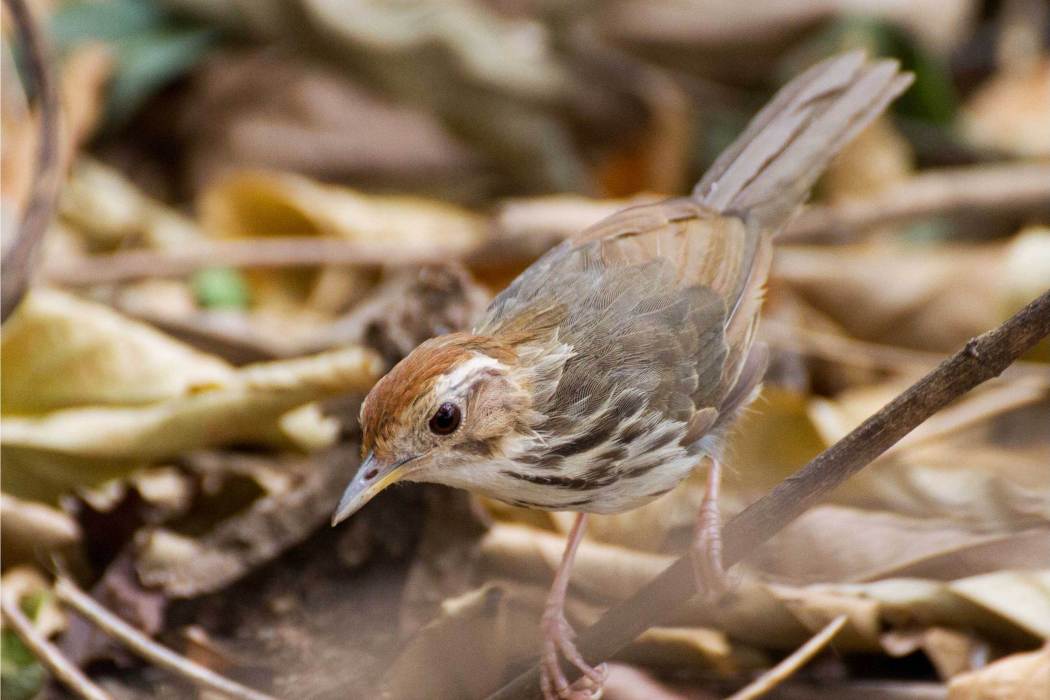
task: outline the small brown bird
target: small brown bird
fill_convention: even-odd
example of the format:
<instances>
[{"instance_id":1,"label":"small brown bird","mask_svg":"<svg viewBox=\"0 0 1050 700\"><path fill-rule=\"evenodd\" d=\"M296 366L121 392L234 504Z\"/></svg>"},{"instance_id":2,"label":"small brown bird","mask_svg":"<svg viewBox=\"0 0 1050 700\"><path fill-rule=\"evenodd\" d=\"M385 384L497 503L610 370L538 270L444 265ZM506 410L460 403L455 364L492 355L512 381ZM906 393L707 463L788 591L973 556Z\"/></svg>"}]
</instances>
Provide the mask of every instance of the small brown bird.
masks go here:
<instances>
[{"instance_id":1,"label":"small brown bird","mask_svg":"<svg viewBox=\"0 0 1050 700\"><path fill-rule=\"evenodd\" d=\"M563 609L572 561L589 513L614 513L636 508L671 490L708 456L708 489L698 522L694 559L699 582L717 586L721 572L718 510L719 450L728 426L758 392L766 364L766 348L753 342L775 236L789 221L830 159L912 82L893 61L871 61L857 51L821 62L784 87L712 166L689 197L625 209L554 247L497 296L471 333L455 333L424 342L374 386L361 407L364 460L338 507L333 524L347 518L388 485L401 480L432 482L463 488L519 506L578 513L543 616L542 689L546 697L587 697L600 691L605 669L591 667L577 651ZM559 651L584 674L571 685L560 667Z\"/></svg>"}]
</instances>

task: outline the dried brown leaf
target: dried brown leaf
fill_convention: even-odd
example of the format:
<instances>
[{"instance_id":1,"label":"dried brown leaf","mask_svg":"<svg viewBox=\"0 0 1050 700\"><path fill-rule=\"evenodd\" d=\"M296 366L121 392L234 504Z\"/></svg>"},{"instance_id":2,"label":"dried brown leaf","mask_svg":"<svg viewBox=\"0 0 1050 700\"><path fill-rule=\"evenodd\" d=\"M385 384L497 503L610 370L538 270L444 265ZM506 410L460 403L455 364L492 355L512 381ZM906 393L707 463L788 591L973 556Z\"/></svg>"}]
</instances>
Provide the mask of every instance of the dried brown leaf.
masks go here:
<instances>
[{"instance_id":1,"label":"dried brown leaf","mask_svg":"<svg viewBox=\"0 0 1050 700\"><path fill-rule=\"evenodd\" d=\"M948 700L1043 700L1050 695L1050 645L1045 645L1041 650L1009 656L981 669L954 676L948 686Z\"/></svg>"}]
</instances>

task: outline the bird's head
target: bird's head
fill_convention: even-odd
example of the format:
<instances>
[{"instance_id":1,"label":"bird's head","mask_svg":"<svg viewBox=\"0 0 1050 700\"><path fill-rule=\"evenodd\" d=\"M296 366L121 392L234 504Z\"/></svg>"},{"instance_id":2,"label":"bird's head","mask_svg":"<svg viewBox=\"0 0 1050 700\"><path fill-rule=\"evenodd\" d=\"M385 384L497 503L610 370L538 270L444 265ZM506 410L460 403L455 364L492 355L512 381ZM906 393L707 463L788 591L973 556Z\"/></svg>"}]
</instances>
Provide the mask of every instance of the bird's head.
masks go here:
<instances>
[{"instance_id":1,"label":"bird's head","mask_svg":"<svg viewBox=\"0 0 1050 700\"><path fill-rule=\"evenodd\" d=\"M526 430L531 400L529 389L520 382L518 356L512 347L493 338L459 333L428 340L413 351L374 386L362 405L360 420L363 433L363 462L344 494L332 519L333 525L350 516L387 486L401 480L459 484L464 473L500 457L505 439Z\"/></svg>"}]
</instances>

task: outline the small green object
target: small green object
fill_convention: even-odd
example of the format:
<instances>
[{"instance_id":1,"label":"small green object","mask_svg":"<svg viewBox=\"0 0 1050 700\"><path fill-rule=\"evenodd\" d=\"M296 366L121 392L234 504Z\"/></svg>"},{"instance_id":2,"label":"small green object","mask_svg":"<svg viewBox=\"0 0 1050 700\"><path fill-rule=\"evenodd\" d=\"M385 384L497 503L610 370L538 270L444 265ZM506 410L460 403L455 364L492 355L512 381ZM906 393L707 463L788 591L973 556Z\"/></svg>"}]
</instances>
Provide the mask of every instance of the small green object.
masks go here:
<instances>
[{"instance_id":1,"label":"small green object","mask_svg":"<svg viewBox=\"0 0 1050 700\"><path fill-rule=\"evenodd\" d=\"M104 41L113 51L117 63L108 93L106 118L107 130L124 125L149 98L192 69L222 37L219 30L173 12L156 0L111 0L107 2L89 2L78 0L63 5L53 17L50 24L51 38L61 50L68 51L85 42Z\"/></svg>"},{"instance_id":2,"label":"small green object","mask_svg":"<svg viewBox=\"0 0 1050 700\"><path fill-rule=\"evenodd\" d=\"M248 307L250 300L250 294L248 286L243 276L239 271L229 268L208 268L199 271L193 275L191 285L198 304L203 307L213 309L219 308L236 309L243 309Z\"/></svg>"},{"instance_id":3,"label":"small green object","mask_svg":"<svg viewBox=\"0 0 1050 700\"><path fill-rule=\"evenodd\" d=\"M833 53L847 47L868 47L875 55L898 58L902 68L914 72L914 84L893 103L893 113L941 126L951 125L958 109L959 99L949 67L945 61L927 50L904 28L884 20L862 16L846 16L835 22L813 39L813 46L822 48L821 54Z\"/></svg>"},{"instance_id":4,"label":"small green object","mask_svg":"<svg viewBox=\"0 0 1050 700\"><path fill-rule=\"evenodd\" d=\"M0 695L6 700L29 700L39 692L47 676L45 670L12 630L8 629L0 632Z\"/></svg>"}]
</instances>

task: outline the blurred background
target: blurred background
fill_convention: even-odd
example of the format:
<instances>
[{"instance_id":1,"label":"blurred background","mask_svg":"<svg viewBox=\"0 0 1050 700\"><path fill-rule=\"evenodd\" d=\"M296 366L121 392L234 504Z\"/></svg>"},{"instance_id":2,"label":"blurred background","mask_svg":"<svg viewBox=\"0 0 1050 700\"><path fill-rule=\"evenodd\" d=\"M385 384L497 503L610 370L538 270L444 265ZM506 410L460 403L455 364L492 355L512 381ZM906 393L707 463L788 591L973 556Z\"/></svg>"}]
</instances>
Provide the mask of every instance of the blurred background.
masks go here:
<instances>
[{"instance_id":1,"label":"blurred background","mask_svg":"<svg viewBox=\"0 0 1050 700\"><path fill-rule=\"evenodd\" d=\"M774 354L764 392L733 434L722 510L729 518L853 427L971 337L993 327L1050 286L1050 6L1043 0L771 0L760 2L713 0L35 0L28 2L62 113L47 119L26 39L4 3L2 61L2 230L6 264L31 201L53 176L61 185L25 297L2 330L2 589L4 599L114 698L191 697L200 693L182 676L160 669L84 619L53 586L60 573L154 640L224 676L280 697L482 698L537 652L540 607L572 516L523 511L434 486L394 487L335 531L327 520L360 458L356 412L364 392L398 359L432 335L466 328L495 292L560 239L631 203L685 192L779 85L824 56L856 46L897 59L917 76L912 88L837 159L778 249L761 332ZM606 698L705 698L729 695L842 614L846 622L827 649L773 692L782 698L1047 698L1050 694L1050 352L1046 341L1029 356L934 418L731 572L734 592L718 607L694 605L633 643L613 665ZM594 521L575 568L570 613L578 629L639 588L685 548L703 489L702 475L646 508ZM3 698L68 697L9 623L5 606ZM57 137L57 159L42 178L36 153L49 128Z\"/></svg>"}]
</instances>

